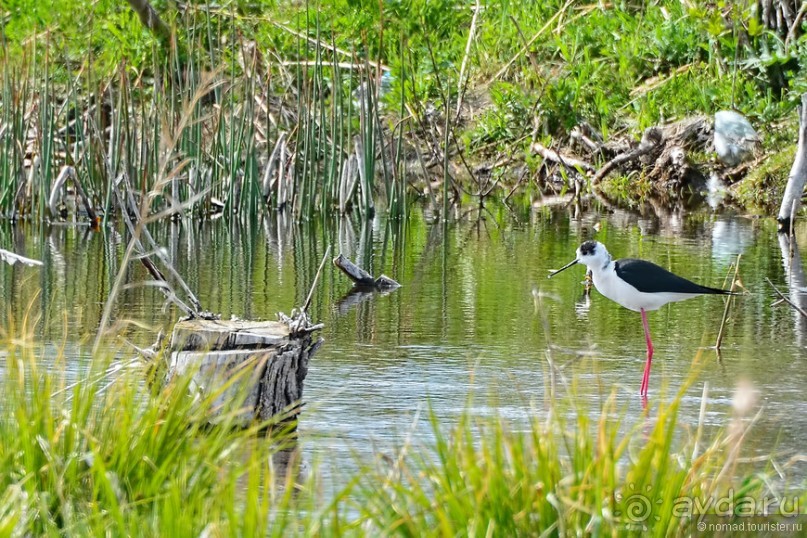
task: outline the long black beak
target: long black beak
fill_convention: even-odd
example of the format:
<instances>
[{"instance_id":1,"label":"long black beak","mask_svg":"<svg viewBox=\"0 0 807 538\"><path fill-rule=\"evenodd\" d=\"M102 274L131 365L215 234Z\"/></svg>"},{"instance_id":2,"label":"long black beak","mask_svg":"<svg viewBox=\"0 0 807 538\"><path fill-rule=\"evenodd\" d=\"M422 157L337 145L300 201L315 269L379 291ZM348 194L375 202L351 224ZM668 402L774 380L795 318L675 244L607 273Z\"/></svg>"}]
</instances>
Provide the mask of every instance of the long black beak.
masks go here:
<instances>
[{"instance_id":1,"label":"long black beak","mask_svg":"<svg viewBox=\"0 0 807 538\"><path fill-rule=\"evenodd\" d=\"M559 269L551 272L548 276L548 278L550 278L567 269L578 263L578 262L577 258Z\"/></svg>"}]
</instances>

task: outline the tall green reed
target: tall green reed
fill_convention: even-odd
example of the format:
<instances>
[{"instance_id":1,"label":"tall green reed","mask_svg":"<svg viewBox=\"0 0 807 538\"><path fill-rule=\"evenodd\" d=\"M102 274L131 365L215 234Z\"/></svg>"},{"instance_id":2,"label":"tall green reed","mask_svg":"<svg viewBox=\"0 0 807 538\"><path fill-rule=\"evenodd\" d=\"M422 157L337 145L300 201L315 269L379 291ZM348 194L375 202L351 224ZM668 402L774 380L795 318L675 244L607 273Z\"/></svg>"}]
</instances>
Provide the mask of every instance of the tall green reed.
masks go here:
<instances>
[{"instance_id":1,"label":"tall green reed","mask_svg":"<svg viewBox=\"0 0 807 538\"><path fill-rule=\"evenodd\" d=\"M50 194L52 179L65 164L76 167L77 178L108 220L117 210L109 193L120 174L126 174L154 214L182 213L202 218L220 212L233 219L237 215L257 215L274 209L291 212L296 218L310 219L316 213L346 212L355 206L365 217L371 217L382 190L376 186L376 176L383 177L383 194L389 199L404 199L391 190L390 174L396 155L385 141L376 82L381 73L380 63L348 57L328 41L319 13L311 13L306 28L296 34L299 60L267 61L254 44L233 37L238 35L235 14L227 16L207 10L189 10L180 43L191 42L191 52L175 44L167 51L155 49L149 67L135 71L122 63L113 74L100 75L90 59L73 74L57 68L48 54L40 56L32 44L22 68L7 66L3 70L0 148L3 152L0 211L13 211L40 219L48 218L44 205ZM227 50L198 54L207 45L222 43L225 29L229 45ZM52 70L69 81L64 88L51 86ZM39 157L38 173L24 179L33 157ZM295 75L291 80L284 74L292 63ZM29 155L22 155L19 147L33 147Z\"/></svg>"}]
</instances>

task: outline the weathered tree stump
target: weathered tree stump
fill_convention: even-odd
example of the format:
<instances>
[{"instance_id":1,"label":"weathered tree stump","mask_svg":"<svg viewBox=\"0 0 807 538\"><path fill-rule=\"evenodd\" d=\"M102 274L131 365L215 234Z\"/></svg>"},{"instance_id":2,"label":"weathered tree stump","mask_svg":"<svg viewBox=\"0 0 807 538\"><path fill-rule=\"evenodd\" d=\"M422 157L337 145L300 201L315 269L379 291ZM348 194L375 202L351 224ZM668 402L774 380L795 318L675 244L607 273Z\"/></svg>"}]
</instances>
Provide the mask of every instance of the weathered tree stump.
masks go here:
<instances>
[{"instance_id":1,"label":"weathered tree stump","mask_svg":"<svg viewBox=\"0 0 807 538\"><path fill-rule=\"evenodd\" d=\"M207 421L216 425L232 415L234 425L245 426L257 421L293 419L299 412L309 359L321 342L320 338L314 343L310 329L294 333L287 324L271 321L234 321L193 319L179 321L174 327L169 347L171 351L167 377L168 382L180 376L191 375L191 389L199 399L207 405Z\"/></svg>"}]
</instances>

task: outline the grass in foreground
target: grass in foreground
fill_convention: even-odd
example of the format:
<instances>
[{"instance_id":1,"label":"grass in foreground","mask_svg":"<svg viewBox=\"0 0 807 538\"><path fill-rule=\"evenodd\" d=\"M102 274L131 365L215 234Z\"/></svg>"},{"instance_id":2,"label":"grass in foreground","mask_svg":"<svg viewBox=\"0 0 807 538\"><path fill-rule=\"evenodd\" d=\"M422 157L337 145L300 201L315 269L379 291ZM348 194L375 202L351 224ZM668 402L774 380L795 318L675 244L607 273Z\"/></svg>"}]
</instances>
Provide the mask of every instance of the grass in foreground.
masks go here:
<instances>
[{"instance_id":1,"label":"grass in foreground","mask_svg":"<svg viewBox=\"0 0 807 538\"><path fill-rule=\"evenodd\" d=\"M751 409L739 410L724 432L705 440L699 426L691 436L676 422L681 395L654 410L652 417L639 417L634 428L625 428L612 397L594 419L565 400L549 404L547 418L534 420L517 432L502 421L463 416L455 426L432 419L434 440L403 445L396 455L367 463L335 495L326 497L317 486L317 467L301 482L294 463L286 467L272 464L289 437L264 438L254 429L202 428L200 410L185 397L187 385L179 382L159 390L147 388L143 368L111 360L97 360L89 370L78 372L61 357L54 361L24 339L3 342L3 397L0 419L0 536L21 535L243 536L270 535L394 535L411 536L612 535L635 534L662 536L691 533L691 501L712 502L731 494L734 500L776 499L792 512L793 504L761 475L747 476L738 470L742 444L754 422ZM71 385L70 376L82 379Z\"/></svg>"}]
</instances>

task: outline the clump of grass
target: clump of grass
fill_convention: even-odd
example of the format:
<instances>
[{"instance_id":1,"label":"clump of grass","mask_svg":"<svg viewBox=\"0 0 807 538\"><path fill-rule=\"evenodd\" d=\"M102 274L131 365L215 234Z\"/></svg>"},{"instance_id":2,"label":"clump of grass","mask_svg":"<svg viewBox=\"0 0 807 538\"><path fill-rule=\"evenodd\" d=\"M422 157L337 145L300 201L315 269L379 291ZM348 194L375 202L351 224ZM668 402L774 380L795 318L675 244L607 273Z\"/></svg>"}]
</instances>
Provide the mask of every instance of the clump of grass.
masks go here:
<instances>
[{"instance_id":1,"label":"clump of grass","mask_svg":"<svg viewBox=\"0 0 807 538\"><path fill-rule=\"evenodd\" d=\"M593 422L584 408L568 408L568 401L551 403L547 420L533 419L524 431L515 431L500 420L477 420L466 414L451 429L431 415L435 442L426 450L407 444L396 457L380 459L375 470L359 479L359 515L372 534L420 535L426 528L430 534L445 536L538 535L619 535L636 532L654 536L685 535L693 531L700 515L720 513L728 505L715 505L719 499L733 499L728 520L741 503L759 505L763 498L783 503L783 514L795 515L804 499L803 493L788 497L761 474L743 474L738 465L742 442L754 424L748 408L736 412L729 426L712 438L703 438L702 425L690 430L678 422L678 410L687 386L669 404L661 403L652 415L640 416L633 427L624 426L625 412L618 409L613 393Z\"/></svg>"},{"instance_id":2,"label":"clump of grass","mask_svg":"<svg viewBox=\"0 0 807 538\"><path fill-rule=\"evenodd\" d=\"M79 372L62 357L47 357L27 337L3 341L3 400L0 410L0 528L2 535L138 535L225 536L341 534L374 535L617 535L636 533L658 536L689 533L697 520L695 501L714 513L716 500L732 496L734 504L774 498L791 513L807 500L802 490L797 500L763 473L742 470L741 449L759 415L747 393L739 395L734 415L723 431L707 436L702 424L689 428L679 422L678 409L694 375L676 397L631 421L612 395L594 417L573 397L546 398L545 415L517 428L498 418L475 418L468 409L453 426L431 417L433 442L407 441L394 456L366 462L327 498L318 487L318 467L301 479L295 464L273 466L273 457L292 440L286 436L262 437L255 428L203 427L203 414L209 402L193 402L187 395L187 379L167 385L145 383L142 364L97 357ZM325 461L337 469L340 462Z\"/></svg>"},{"instance_id":3,"label":"clump of grass","mask_svg":"<svg viewBox=\"0 0 807 538\"><path fill-rule=\"evenodd\" d=\"M72 165L77 173L71 181L81 184L106 218L115 216L114 190L124 177L144 199L145 210L163 217L184 214L203 218L215 214L255 216L272 210L287 211L304 220L316 213L346 212L353 206L367 218L373 215L378 196L386 196L393 214L405 215L405 179L390 180L389 171L404 169L389 137L389 127L380 119L382 67L357 47L349 54L328 42L329 29L313 9L299 30L283 27L284 36L291 36L295 49L284 51L284 62L265 61L256 43L233 38L243 21L231 13L190 8L177 28L179 45L166 50L155 47L152 56L135 60L137 67L131 70L122 58L114 68L100 72L92 54L72 71L58 61L59 52L44 55L32 40L0 70L0 203L0 212L17 218L60 219L44 210L60 167ZM4 59L10 54L5 40L0 40L0 54ZM398 123L403 134L407 121Z\"/></svg>"},{"instance_id":4,"label":"clump of grass","mask_svg":"<svg viewBox=\"0 0 807 538\"><path fill-rule=\"evenodd\" d=\"M780 152L771 156L758 166L752 169L745 178L731 188L733 195L741 205L756 213L769 215L772 208L776 208L781 201L787 181L796 153L796 145L790 145Z\"/></svg>"},{"instance_id":5,"label":"clump of grass","mask_svg":"<svg viewBox=\"0 0 807 538\"><path fill-rule=\"evenodd\" d=\"M86 368L66 364L65 357L48 357L27 339L3 342L2 384L4 397L0 410L0 488L0 533L4 535L145 535L198 536L206 532L218 535L282 534L299 510L307 510L304 520L312 527L317 517L315 507L307 503L313 482L296 484L299 457L293 456L287 468L275 468L272 456L294 445L288 434L269 436L257 433L261 425L246 429L230 428L226 419L220 428L205 427L204 412L211 402L194 402L188 396L188 379L148 388L141 363L96 356Z\"/></svg>"}]
</instances>

